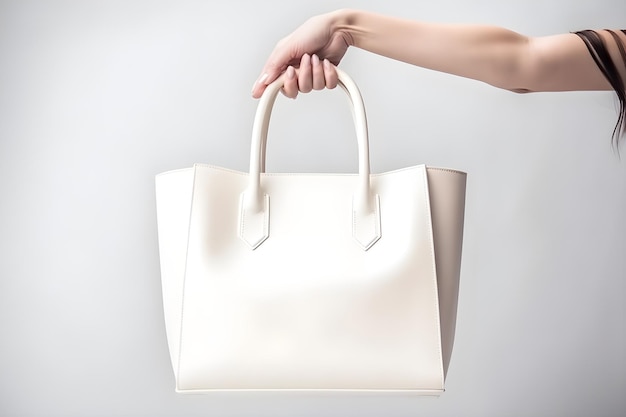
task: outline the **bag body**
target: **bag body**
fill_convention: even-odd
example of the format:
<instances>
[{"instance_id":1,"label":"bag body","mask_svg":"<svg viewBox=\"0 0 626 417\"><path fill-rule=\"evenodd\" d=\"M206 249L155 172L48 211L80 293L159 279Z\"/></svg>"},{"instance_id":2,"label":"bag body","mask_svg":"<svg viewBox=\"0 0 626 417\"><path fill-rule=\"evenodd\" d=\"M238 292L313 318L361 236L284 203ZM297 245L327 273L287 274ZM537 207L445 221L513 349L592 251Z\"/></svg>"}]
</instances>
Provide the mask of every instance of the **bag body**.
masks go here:
<instances>
[{"instance_id":1,"label":"bag body","mask_svg":"<svg viewBox=\"0 0 626 417\"><path fill-rule=\"evenodd\" d=\"M351 100L359 145L359 174L300 174L264 173L265 149L271 108L281 85L279 81L269 86L259 104L253 131L250 172L245 173L202 164L156 176L157 214L165 322L171 359L178 392L196 392L220 390L366 390L397 391L436 396L443 392L454 336L461 255L466 173L421 165L379 174L370 174L365 111L357 87L347 75L339 70L339 81Z\"/></svg>"}]
</instances>

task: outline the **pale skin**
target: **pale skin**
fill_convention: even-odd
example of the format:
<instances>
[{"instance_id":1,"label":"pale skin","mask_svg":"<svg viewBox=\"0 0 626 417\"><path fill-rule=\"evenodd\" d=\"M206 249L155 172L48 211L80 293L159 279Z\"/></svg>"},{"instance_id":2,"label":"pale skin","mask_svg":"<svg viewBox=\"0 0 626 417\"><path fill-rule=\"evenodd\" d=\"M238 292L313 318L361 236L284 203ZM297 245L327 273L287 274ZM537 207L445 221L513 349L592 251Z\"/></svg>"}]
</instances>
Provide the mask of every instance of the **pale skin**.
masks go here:
<instances>
[{"instance_id":1,"label":"pale skin","mask_svg":"<svg viewBox=\"0 0 626 417\"><path fill-rule=\"evenodd\" d=\"M482 81L500 88L518 92L612 90L611 86L593 61L584 43L577 35L569 33L538 37L526 36L501 27L480 25L461 25L429 23L386 16L364 11L343 9L311 18L289 35L278 42L253 87L252 97L259 98L267 85L284 73L283 95L294 99L298 94L326 88L334 88L337 84L336 68L350 46L421 67ZM622 79L626 79L626 66L620 56L618 47L606 31L598 31L607 43L610 55L619 68ZM618 31L621 41L626 45L626 35Z\"/></svg>"}]
</instances>

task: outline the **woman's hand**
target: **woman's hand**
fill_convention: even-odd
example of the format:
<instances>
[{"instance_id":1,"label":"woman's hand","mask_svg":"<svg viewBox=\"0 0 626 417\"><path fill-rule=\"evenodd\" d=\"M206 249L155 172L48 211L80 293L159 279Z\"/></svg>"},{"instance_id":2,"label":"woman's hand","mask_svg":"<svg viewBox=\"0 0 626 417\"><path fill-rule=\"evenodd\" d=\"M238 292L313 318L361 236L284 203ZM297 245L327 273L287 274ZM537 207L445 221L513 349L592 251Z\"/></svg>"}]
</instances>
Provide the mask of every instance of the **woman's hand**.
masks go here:
<instances>
[{"instance_id":1,"label":"woman's hand","mask_svg":"<svg viewBox=\"0 0 626 417\"><path fill-rule=\"evenodd\" d=\"M285 96L294 99L296 98L299 92L307 93L313 90L321 90L325 88L333 89L337 86L338 78L335 66L327 59L322 60L316 55L303 54L297 69L292 66L288 66L285 72L282 91Z\"/></svg>"},{"instance_id":2,"label":"woman's hand","mask_svg":"<svg viewBox=\"0 0 626 417\"><path fill-rule=\"evenodd\" d=\"M295 98L299 92L309 92L314 89L333 88L337 85L337 75L335 67L342 59L351 43L351 38L348 34L337 27L338 11L326 14L312 17L292 33L278 42L266 63L259 78L253 87L252 94L253 98L259 98L268 85L285 72L285 76L283 92L287 97Z\"/></svg>"}]
</instances>

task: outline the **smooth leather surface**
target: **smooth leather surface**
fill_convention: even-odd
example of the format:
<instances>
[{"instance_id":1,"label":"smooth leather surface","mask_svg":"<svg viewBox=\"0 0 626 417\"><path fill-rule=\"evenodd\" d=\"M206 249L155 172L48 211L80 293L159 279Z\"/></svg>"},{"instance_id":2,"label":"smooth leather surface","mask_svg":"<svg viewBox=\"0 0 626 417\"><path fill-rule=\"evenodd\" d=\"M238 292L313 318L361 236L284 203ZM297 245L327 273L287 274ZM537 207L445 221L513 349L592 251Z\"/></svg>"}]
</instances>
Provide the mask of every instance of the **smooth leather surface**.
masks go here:
<instances>
[{"instance_id":1,"label":"smooth leather surface","mask_svg":"<svg viewBox=\"0 0 626 417\"><path fill-rule=\"evenodd\" d=\"M158 227L166 330L178 392L195 392L209 390L360 390L409 391L416 394L437 395L442 392L453 343L460 268L466 175L458 171L417 166L367 177L371 193L379 196L380 239L366 251L353 241L353 191L363 184L362 176L347 174L257 174L259 187L270 202L268 239L254 249L239 237L241 196L253 181L250 174L199 164L191 168L163 173L156 177ZM259 152L264 156L264 137ZM258 159L261 172L265 163Z\"/></svg>"}]
</instances>

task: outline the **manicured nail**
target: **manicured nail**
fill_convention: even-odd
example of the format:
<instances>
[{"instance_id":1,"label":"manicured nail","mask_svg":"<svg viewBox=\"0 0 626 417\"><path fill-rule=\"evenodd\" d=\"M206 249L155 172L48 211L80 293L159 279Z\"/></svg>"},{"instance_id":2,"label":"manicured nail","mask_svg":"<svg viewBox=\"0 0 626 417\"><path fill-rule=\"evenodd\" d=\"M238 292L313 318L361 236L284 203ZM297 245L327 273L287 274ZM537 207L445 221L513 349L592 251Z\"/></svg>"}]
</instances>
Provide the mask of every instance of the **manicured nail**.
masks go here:
<instances>
[{"instance_id":1,"label":"manicured nail","mask_svg":"<svg viewBox=\"0 0 626 417\"><path fill-rule=\"evenodd\" d=\"M252 91L254 91L254 90L258 84L264 83L267 78L268 78L268 74L267 73L263 73L259 78L254 84L252 88Z\"/></svg>"},{"instance_id":2,"label":"manicured nail","mask_svg":"<svg viewBox=\"0 0 626 417\"><path fill-rule=\"evenodd\" d=\"M286 77L289 79L293 79L295 76L295 69L291 66L289 66L286 71Z\"/></svg>"},{"instance_id":3,"label":"manicured nail","mask_svg":"<svg viewBox=\"0 0 626 417\"><path fill-rule=\"evenodd\" d=\"M314 65L319 65L320 61L318 56L315 53L311 58L313 66Z\"/></svg>"},{"instance_id":4,"label":"manicured nail","mask_svg":"<svg viewBox=\"0 0 626 417\"><path fill-rule=\"evenodd\" d=\"M325 70L329 70L331 69L331 65L329 60L328 59L324 59L323 61L323 65Z\"/></svg>"},{"instance_id":5,"label":"manicured nail","mask_svg":"<svg viewBox=\"0 0 626 417\"><path fill-rule=\"evenodd\" d=\"M253 90L258 84L264 83L264 81L268 78L268 74L266 73L265 73L261 75L254 84L253 86Z\"/></svg>"}]
</instances>

